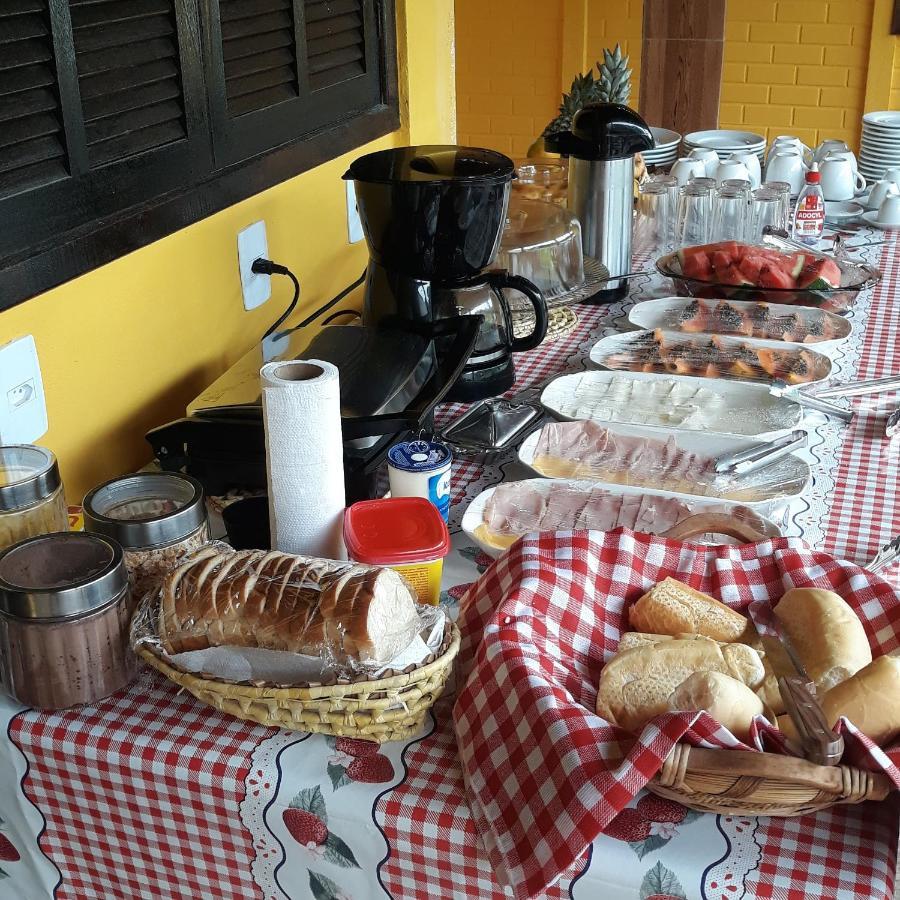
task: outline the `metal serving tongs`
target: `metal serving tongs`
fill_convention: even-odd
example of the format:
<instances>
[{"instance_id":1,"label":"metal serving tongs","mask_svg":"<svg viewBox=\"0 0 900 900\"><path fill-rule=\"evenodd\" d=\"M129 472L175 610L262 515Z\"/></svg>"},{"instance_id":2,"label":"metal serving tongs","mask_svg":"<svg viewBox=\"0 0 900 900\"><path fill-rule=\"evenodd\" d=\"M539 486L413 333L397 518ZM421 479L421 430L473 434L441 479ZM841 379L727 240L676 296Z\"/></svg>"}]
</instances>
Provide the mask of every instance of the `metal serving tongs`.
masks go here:
<instances>
[{"instance_id":1,"label":"metal serving tongs","mask_svg":"<svg viewBox=\"0 0 900 900\"><path fill-rule=\"evenodd\" d=\"M880 378L863 380L819 388L815 385L809 387L817 399L841 397L851 397L875 394L895 390L900 390L900 374Z\"/></svg>"},{"instance_id":2,"label":"metal serving tongs","mask_svg":"<svg viewBox=\"0 0 900 900\"><path fill-rule=\"evenodd\" d=\"M897 536L881 547L873 558L862 566L872 573L877 573L900 557L900 536Z\"/></svg>"},{"instance_id":3,"label":"metal serving tongs","mask_svg":"<svg viewBox=\"0 0 900 900\"><path fill-rule=\"evenodd\" d=\"M764 468L789 455L795 450L805 446L807 441L807 433L802 430L796 430L770 441L759 442L746 449L718 457L714 463L715 473L721 475L743 475Z\"/></svg>"},{"instance_id":4,"label":"metal serving tongs","mask_svg":"<svg viewBox=\"0 0 900 900\"><path fill-rule=\"evenodd\" d=\"M830 416L841 419L846 422L850 422L855 414L852 410L829 402L823 399L817 394L811 394L800 389L799 385L790 385L780 379L775 379L769 389L773 396L782 397L794 401L802 406L822 412Z\"/></svg>"},{"instance_id":5,"label":"metal serving tongs","mask_svg":"<svg viewBox=\"0 0 900 900\"><path fill-rule=\"evenodd\" d=\"M794 672L788 675L778 676L777 683L787 712L798 733L805 758L815 764L827 766L838 765L844 752L844 739L831 729L816 695L816 688L792 642L776 617L769 602L765 600L755 600L748 606L748 614L760 637L764 636L778 643L783 647Z\"/></svg>"}]
</instances>

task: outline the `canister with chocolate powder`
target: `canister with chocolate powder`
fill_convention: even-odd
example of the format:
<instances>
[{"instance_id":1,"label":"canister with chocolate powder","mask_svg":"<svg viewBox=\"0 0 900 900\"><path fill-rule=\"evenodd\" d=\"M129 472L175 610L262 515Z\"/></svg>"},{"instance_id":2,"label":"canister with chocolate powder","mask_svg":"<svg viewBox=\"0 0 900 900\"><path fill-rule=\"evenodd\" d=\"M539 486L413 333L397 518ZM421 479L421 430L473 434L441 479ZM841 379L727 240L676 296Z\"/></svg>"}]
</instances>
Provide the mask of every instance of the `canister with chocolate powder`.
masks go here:
<instances>
[{"instance_id":1,"label":"canister with chocolate powder","mask_svg":"<svg viewBox=\"0 0 900 900\"><path fill-rule=\"evenodd\" d=\"M0 552L0 681L4 690L25 705L47 709L59 709L100 700L127 685L135 672L135 660L129 645L129 625L132 612L129 585L121 547L113 540L100 535L58 532L26 539Z\"/></svg>"}]
</instances>

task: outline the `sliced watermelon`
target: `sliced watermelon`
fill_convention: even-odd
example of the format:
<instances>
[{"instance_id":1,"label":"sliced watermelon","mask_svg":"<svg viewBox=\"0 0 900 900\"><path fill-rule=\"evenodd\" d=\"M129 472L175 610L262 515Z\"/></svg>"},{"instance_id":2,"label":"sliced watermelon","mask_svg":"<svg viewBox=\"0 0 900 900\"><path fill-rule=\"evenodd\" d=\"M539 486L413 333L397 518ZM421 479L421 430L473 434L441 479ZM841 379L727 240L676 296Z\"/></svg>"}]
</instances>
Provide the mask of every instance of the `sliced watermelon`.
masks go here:
<instances>
[{"instance_id":1,"label":"sliced watermelon","mask_svg":"<svg viewBox=\"0 0 900 900\"><path fill-rule=\"evenodd\" d=\"M830 289L840 286L841 274L839 267L834 260L824 257L810 257L804 266L797 279L797 286L804 289L819 290Z\"/></svg>"},{"instance_id":2,"label":"sliced watermelon","mask_svg":"<svg viewBox=\"0 0 900 900\"><path fill-rule=\"evenodd\" d=\"M740 260L739 267L742 274L754 284L758 284L761 270L770 265L770 261L761 255L748 253Z\"/></svg>"},{"instance_id":3,"label":"sliced watermelon","mask_svg":"<svg viewBox=\"0 0 900 900\"><path fill-rule=\"evenodd\" d=\"M745 277L736 265L728 265L720 269L716 267L716 274L720 283L726 285L740 286L749 285L753 283Z\"/></svg>"},{"instance_id":4,"label":"sliced watermelon","mask_svg":"<svg viewBox=\"0 0 900 900\"><path fill-rule=\"evenodd\" d=\"M774 289L792 289L795 285L795 279L788 271L776 266L766 266L761 270L758 283L762 287Z\"/></svg>"},{"instance_id":5,"label":"sliced watermelon","mask_svg":"<svg viewBox=\"0 0 900 900\"><path fill-rule=\"evenodd\" d=\"M795 279L799 278L804 266L808 263L811 258L806 254L797 252L791 255L791 261L789 270L791 274Z\"/></svg>"},{"instance_id":6,"label":"sliced watermelon","mask_svg":"<svg viewBox=\"0 0 900 900\"><path fill-rule=\"evenodd\" d=\"M706 250L711 254L717 251L721 251L737 261L742 257L748 248L748 245L732 240L727 241L722 241L706 245Z\"/></svg>"},{"instance_id":7,"label":"sliced watermelon","mask_svg":"<svg viewBox=\"0 0 900 900\"><path fill-rule=\"evenodd\" d=\"M709 256L706 252L687 255L682 261L682 273L687 277L699 280L710 280L713 276L713 271Z\"/></svg>"},{"instance_id":8,"label":"sliced watermelon","mask_svg":"<svg viewBox=\"0 0 900 900\"><path fill-rule=\"evenodd\" d=\"M724 270L734 266L738 261L736 257L722 250L716 250L712 252L710 257L713 269L717 274Z\"/></svg>"}]
</instances>

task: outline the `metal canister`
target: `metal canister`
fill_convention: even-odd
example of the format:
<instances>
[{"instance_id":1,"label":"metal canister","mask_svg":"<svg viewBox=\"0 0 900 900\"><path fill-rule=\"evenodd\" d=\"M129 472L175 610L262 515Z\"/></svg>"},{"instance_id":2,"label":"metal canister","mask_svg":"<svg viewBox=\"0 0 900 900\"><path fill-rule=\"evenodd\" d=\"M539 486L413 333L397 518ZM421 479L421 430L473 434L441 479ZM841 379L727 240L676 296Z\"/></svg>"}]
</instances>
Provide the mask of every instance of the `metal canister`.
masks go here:
<instances>
[{"instance_id":1,"label":"metal canister","mask_svg":"<svg viewBox=\"0 0 900 900\"><path fill-rule=\"evenodd\" d=\"M23 704L44 709L59 709L100 700L127 685L135 672L135 660L129 645L129 628L132 611L129 584L121 547L115 541L99 535L59 532L26 539L0 552L0 679L6 691Z\"/></svg>"},{"instance_id":2,"label":"metal canister","mask_svg":"<svg viewBox=\"0 0 900 900\"><path fill-rule=\"evenodd\" d=\"M610 276L623 275L631 270L632 250L634 155L654 147L654 138L647 123L633 110L621 104L598 103L587 105L575 115L571 131L554 134L547 142L549 148L569 156L568 206L581 222L583 254L596 259L608 269ZM626 294L627 282L613 278L593 299L598 302L611 302Z\"/></svg>"},{"instance_id":3,"label":"metal canister","mask_svg":"<svg viewBox=\"0 0 900 900\"><path fill-rule=\"evenodd\" d=\"M134 596L138 599L151 589L188 554L200 548L209 538L207 514L203 488L198 481L184 474L165 472L142 472L115 478L91 490L83 499L84 531L101 534L114 539L123 546L125 563L131 578Z\"/></svg>"}]
</instances>

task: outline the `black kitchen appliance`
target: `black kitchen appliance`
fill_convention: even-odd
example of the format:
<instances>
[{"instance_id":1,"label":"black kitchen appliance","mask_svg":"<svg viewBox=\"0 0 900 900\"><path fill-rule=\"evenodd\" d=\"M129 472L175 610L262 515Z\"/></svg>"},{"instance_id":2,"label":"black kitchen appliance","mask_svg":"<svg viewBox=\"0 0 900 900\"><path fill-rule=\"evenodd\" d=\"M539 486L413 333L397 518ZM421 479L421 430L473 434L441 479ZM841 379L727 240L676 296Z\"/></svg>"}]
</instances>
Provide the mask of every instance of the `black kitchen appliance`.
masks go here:
<instances>
[{"instance_id":1,"label":"black kitchen appliance","mask_svg":"<svg viewBox=\"0 0 900 900\"><path fill-rule=\"evenodd\" d=\"M374 328L352 325L326 327L310 340L308 331L295 331L284 338L278 353L264 358L262 345L251 350L189 405L186 416L148 432L147 438L164 470L184 470L201 481L209 495L222 495L234 489L258 490L266 487L266 461L259 372L264 363L277 359L318 359L332 362L339 369L346 495L348 503L374 496L374 475L390 446L415 432L432 427L432 410L459 376L476 343L482 321L480 316L460 316L434 323L398 321L392 327Z\"/></svg>"},{"instance_id":2,"label":"black kitchen appliance","mask_svg":"<svg viewBox=\"0 0 900 900\"><path fill-rule=\"evenodd\" d=\"M490 150L454 146L428 145L382 150L356 159L343 177L354 182L359 212L370 255L367 273L363 320L368 327L396 327L398 322L440 323L475 314L483 316L483 324L473 353L446 399L471 401L503 393L514 383L513 353L535 348L546 337L547 311L543 294L531 281L505 272L485 272L496 256L505 220L514 165L506 156ZM515 340L505 290L521 291L535 307L535 325L531 334ZM446 340L437 342L438 352Z\"/></svg>"}]
</instances>

